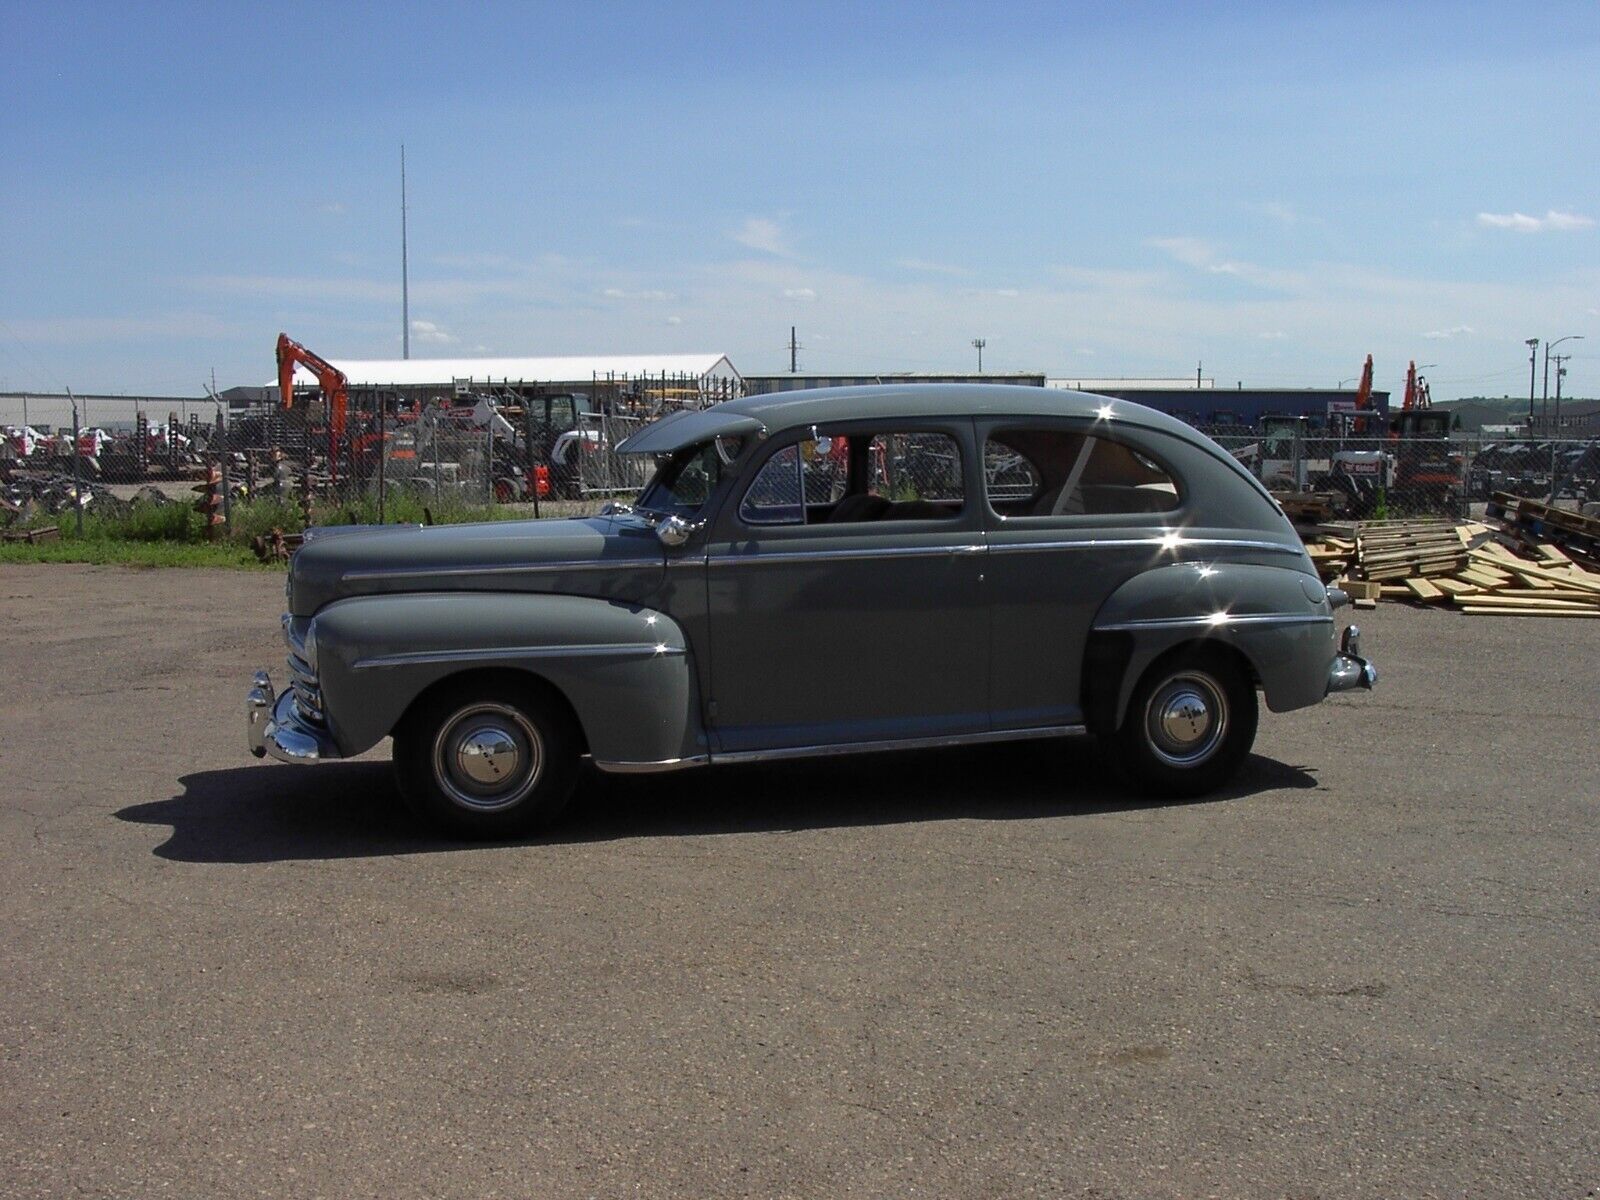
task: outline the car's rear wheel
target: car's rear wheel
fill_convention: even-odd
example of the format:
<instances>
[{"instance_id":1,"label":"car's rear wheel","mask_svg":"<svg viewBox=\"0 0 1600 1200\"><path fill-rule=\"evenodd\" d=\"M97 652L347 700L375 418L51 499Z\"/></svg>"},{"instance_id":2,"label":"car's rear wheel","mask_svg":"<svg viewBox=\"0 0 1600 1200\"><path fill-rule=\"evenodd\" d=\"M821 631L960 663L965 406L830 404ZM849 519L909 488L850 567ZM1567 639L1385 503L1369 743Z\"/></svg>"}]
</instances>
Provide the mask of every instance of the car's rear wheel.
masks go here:
<instances>
[{"instance_id":1,"label":"car's rear wheel","mask_svg":"<svg viewBox=\"0 0 1600 1200\"><path fill-rule=\"evenodd\" d=\"M1120 764L1142 789L1162 796L1194 796L1215 790L1234 776L1252 747L1258 723L1258 705L1253 685L1243 666L1225 652L1197 647L1173 654L1152 665L1135 688L1121 727L1111 740Z\"/></svg>"},{"instance_id":2,"label":"car's rear wheel","mask_svg":"<svg viewBox=\"0 0 1600 1200\"><path fill-rule=\"evenodd\" d=\"M409 712L395 733L394 762L400 793L414 812L458 836L484 838L516 836L550 824L565 807L576 779L579 756L579 735L564 705L535 684L467 680L427 695Z\"/></svg>"}]
</instances>

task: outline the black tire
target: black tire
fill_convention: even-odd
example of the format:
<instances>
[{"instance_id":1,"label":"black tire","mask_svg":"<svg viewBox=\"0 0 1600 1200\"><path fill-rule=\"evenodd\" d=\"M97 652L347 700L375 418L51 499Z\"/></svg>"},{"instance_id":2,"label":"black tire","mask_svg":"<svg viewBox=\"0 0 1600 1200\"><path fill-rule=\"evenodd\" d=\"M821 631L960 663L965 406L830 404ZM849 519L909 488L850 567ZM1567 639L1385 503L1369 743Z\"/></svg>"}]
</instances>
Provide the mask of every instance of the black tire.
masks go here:
<instances>
[{"instance_id":1,"label":"black tire","mask_svg":"<svg viewBox=\"0 0 1600 1200\"><path fill-rule=\"evenodd\" d=\"M1143 792L1165 797L1191 797L1215 791L1233 777L1251 750L1258 725L1258 702L1252 682L1238 661L1213 648L1193 647L1171 654L1154 663L1135 687L1122 725L1109 740L1119 764Z\"/></svg>"},{"instance_id":2,"label":"black tire","mask_svg":"<svg viewBox=\"0 0 1600 1200\"><path fill-rule=\"evenodd\" d=\"M466 680L426 694L406 715L394 735L393 761L400 794L414 813L457 837L484 839L515 837L550 825L565 808L578 775L581 736L564 704L535 681Z\"/></svg>"}]
</instances>

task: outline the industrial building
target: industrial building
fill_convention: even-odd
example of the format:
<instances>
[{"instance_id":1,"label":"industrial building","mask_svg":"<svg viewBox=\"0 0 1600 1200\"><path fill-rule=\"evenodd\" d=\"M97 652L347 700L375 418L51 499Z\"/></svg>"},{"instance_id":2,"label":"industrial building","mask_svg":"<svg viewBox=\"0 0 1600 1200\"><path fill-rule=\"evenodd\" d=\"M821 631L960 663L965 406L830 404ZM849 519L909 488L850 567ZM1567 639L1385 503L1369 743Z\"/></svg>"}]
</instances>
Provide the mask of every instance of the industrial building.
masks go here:
<instances>
[{"instance_id":1,"label":"industrial building","mask_svg":"<svg viewBox=\"0 0 1600 1200\"><path fill-rule=\"evenodd\" d=\"M886 372L874 374L821 374L793 373L744 376L745 394L756 395L816 388L833 387L923 383L1006 384L1037 387L1046 386L1046 376L1042 373L932 373Z\"/></svg>"},{"instance_id":2,"label":"industrial building","mask_svg":"<svg viewBox=\"0 0 1600 1200\"><path fill-rule=\"evenodd\" d=\"M932 383L1005 384L1090 392L1144 404L1197 426L1255 425L1263 416L1282 415L1305 416L1313 429L1325 425L1332 414L1354 412L1357 393L1354 389L1217 388L1213 379L1053 377L1040 373L889 373L875 374L818 374L798 373L744 376L746 394L763 394L821 387ZM1377 413L1386 414L1389 392L1373 391L1371 404Z\"/></svg>"},{"instance_id":3,"label":"industrial building","mask_svg":"<svg viewBox=\"0 0 1600 1200\"><path fill-rule=\"evenodd\" d=\"M1191 380L1050 378L1046 387L1090 392L1140 403L1197 426L1254 426L1265 416L1304 416L1313 429L1325 426L1334 415L1355 412L1357 393L1356 389L1278 388L1217 388L1211 379ZM1386 416L1390 392L1373 390L1370 401L1375 412Z\"/></svg>"},{"instance_id":4,"label":"industrial building","mask_svg":"<svg viewBox=\"0 0 1600 1200\"><path fill-rule=\"evenodd\" d=\"M724 353L697 354L372 360L328 359L329 363L345 376L352 393L375 392L427 403L476 389L525 396L572 392L597 398L649 392L653 397L691 404L703 404L740 395L745 382ZM295 386L316 387L316 376L302 367L295 368Z\"/></svg>"},{"instance_id":5,"label":"industrial building","mask_svg":"<svg viewBox=\"0 0 1600 1200\"><path fill-rule=\"evenodd\" d=\"M68 394L64 392L0 392L0 425L17 426L27 425L42 433L71 430L73 400L77 406L80 427L121 431L133 428L138 412L144 412L152 422L164 422L173 414L180 424L187 424L192 413L207 421L214 419L216 405L208 398L118 394Z\"/></svg>"}]
</instances>

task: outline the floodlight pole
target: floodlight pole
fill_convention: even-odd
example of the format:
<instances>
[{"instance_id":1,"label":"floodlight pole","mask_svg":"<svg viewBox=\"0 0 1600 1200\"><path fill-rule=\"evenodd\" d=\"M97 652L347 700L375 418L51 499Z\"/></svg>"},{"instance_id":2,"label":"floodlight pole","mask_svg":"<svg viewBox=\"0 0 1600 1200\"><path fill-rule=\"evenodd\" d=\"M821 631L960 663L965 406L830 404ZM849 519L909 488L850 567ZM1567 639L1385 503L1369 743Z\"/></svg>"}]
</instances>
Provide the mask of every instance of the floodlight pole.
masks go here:
<instances>
[{"instance_id":1,"label":"floodlight pole","mask_svg":"<svg viewBox=\"0 0 1600 1200\"><path fill-rule=\"evenodd\" d=\"M401 205L402 227L402 313L403 335L403 359L409 360L409 311L408 288L408 253L405 150L402 143L401 150Z\"/></svg>"},{"instance_id":2,"label":"floodlight pole","mask_svg":"<svg viewBox=\"0 0 1600 1200\"><path fill-rule=\"evenodd\" d=\"M972 339L971 344L977 351L977 370L980 375L983 372L982 361L983 350L987 344L986 338L979 338Z\"/></svg>"}]
</instances>

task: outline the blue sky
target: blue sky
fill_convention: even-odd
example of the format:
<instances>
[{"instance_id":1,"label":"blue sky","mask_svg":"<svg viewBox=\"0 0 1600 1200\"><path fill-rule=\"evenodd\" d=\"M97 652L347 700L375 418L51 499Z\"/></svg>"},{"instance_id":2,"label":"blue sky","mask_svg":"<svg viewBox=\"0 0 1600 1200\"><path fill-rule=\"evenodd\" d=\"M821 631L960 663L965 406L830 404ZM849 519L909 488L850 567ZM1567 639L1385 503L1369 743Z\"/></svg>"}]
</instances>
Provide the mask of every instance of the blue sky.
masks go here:
<instances>
[{"instance_id":1,"label":"blue sky","mask_svg":"<svg viewBox=\"0 0 1600 1200\"><path fill-rule=\"evenodd\" d=\"M1526 337L1577 334L1567 392L1600 395L1600 24L1593 5L642 5L103 5L0 2L0 42L11 48L0 94L0 388L198 393L214 367L220 385L265 382L280 328L331 358L400 355L398 168L402 141L410 168L412 357L721 350L747 373L785 369L788 327L799 326L803 370L968 370L982 335L986 367L1076 376L1191 375L1198 359L1220 384L1330 386L1376 355L1379 386L1399 387L1407 358L1429 363L1436 396L1526 392Z\"/></svg>"}]
</instances>

